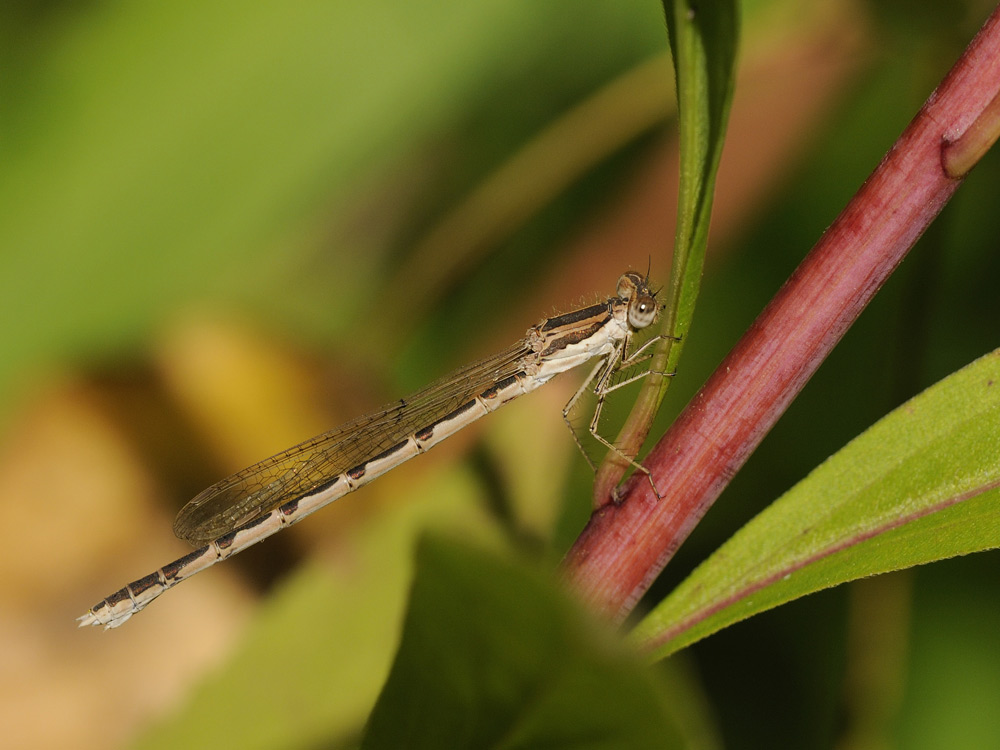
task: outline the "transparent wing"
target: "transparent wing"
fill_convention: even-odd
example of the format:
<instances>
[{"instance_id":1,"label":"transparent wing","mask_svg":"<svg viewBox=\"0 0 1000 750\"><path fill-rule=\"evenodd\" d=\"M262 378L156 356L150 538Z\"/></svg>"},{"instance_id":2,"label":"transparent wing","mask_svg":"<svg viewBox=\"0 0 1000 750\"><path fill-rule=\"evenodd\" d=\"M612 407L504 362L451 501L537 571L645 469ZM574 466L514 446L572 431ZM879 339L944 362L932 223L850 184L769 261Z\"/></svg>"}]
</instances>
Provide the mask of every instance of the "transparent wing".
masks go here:
<instances>
[{"instance_id":1,"label":"transparent wing","mask_svg":"<svg viewBox=\"0 0 1000 750\"><path fill-rule=\"evenodd\" d=\"M308 494L340 474L397 444L470 400L496 382L514 374L522 368L522 358L532 353L523 340L503 352L457 370L408 397L292 447L225 478L202 492L181 509L174 523L174 533L180 538L197 545L216 539L240 525L264 515L283 503Z\"/></svg>"}]
</instances>

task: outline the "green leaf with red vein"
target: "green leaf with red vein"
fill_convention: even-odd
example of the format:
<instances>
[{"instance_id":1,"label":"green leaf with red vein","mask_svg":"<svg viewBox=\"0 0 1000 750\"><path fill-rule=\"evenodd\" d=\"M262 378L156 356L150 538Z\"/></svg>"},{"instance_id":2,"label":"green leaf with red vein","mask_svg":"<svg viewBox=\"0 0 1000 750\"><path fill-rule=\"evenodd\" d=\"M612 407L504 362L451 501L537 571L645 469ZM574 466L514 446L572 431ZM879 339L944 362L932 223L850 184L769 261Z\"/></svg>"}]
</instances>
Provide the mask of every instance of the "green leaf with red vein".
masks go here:
<instances>
[{"instance_id":1,"label":"green leaf with red vein","mask_svg":"<svg viewBox=\"0 0 1000 750\"><path fill-rule=\"evenodd\" d=\"M941 381L888 415L834 455L732 537L638 625L632 636L659 659L729 625L793 599L855 579L1000 546L1000 348Z\"/></svg>"}]
</instances>

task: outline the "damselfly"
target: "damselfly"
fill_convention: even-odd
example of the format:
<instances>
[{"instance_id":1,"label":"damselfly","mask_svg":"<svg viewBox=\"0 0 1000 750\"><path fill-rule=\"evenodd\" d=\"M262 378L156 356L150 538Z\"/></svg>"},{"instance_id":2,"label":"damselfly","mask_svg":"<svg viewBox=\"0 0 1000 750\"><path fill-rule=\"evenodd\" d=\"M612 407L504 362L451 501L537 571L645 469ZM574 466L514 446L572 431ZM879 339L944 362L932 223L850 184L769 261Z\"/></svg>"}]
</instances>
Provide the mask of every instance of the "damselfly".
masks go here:
<instances>
[{"instance_id":1,"label":"damselfly","mask_svg":"<svg viewBox=\"0 0 1000 750\"><path fill-rule=\"evenodd\" d=\"M650 342L630 353L631 336L654 323L660 309L645 277L629 271L620 277L615 295L603 302L545 320L528 330L525 337L503 352L460 369L411 396L277 454L216 483L197 496L181 510L174 524L175 535L202 547L111 594L78 619L81 627L89 625L119 626L169 588L290 525L433 446L479 418L550 380L553 376L597 358L596 365L562 414L567 421L569 409L589 386L599 395L591 432L604 444L614 448L596 433L596 425L604 395L613 388L612 376L639 361Z\"/></svg>"}]
</instances>

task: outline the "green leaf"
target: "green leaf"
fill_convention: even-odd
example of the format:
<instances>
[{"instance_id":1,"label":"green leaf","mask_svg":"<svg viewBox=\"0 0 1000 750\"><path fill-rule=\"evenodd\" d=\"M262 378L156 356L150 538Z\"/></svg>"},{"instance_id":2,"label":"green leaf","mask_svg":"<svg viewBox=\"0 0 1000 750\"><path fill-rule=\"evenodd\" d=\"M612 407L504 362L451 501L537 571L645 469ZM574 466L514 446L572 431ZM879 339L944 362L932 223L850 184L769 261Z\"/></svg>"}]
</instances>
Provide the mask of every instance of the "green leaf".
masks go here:
<instances>
[{"instance_id":1,"label":"green leaf","mask_svg":"<svg viewBox=\"0 0 1000 750\"><path fill-rule=\"evenodd\" d=\"M670 44L675 64L681 150L680 185L676 250L685 258L689 252L705 251L715 178L721 154L733 91L738 27L736 6L731 2L700 4L696 10L689 0L664 0Z\"/></svg>"},{"instance_id":2,"label":"green leaf","mask_svg":"<svg viewBox=\"0 0 1000 750\"><path fill-rule=\"evenodd\" d=\"M669 704L650 670L595 625L546 578L456 542L431 537L418 546L417 573L398 655L369 723L363 748L476 748L572 747L577 748L667 748L681 745L681 732L668 710Z\"/></svg>"},{"instance_id":3,"label":"green leaf","mask_svg":"<svg viewBox=\"0 0 1000 750\"><path fill-rule=\"evenodd\" d=\"M657 348L650 365L650 373L675 372L693 317L704 265L717 171L722 152L733 92L738 32L737 6L730 0L699 4L697 10L689 0L663 0L675 72L678 114L680 168L676 231L670 283L660 332L680 341L665 338ZM670 382L668 377L649 377L626 424L615 443L619 450L609 453L595 481L595 497L600 503L618 483L628 466L621 454L638 455Z\"/></svg>"},{"instance_id":4,"label":"green leaf","mask_svg":"<svg viewBox=\"0 0 1000 750\"><path fill-rule=\"evenodd\" d=\"M639 624L632 636L659 657L665 656L728 625L798 597L854 579L1000 546L1000 350L996 350L942 381L889 414L823 464L738 532Z\"/></svg>"},{"instance_id":5,"label":"green leaf","mask_svg":"<svg viewBox=\"0 0 1000 750\"><path fill-rule=\"evenodd\" d=\"M665 331L682 337L689 329L700 284L708 236L716 178L733 94L738 31L738 13L734 2L699 3L696 10L690 0L664 0L670 43L675 65L679 120L680 156L680 175L677 224L668 318L673 318L673 328Z\"/></svg>"}]
</instances>

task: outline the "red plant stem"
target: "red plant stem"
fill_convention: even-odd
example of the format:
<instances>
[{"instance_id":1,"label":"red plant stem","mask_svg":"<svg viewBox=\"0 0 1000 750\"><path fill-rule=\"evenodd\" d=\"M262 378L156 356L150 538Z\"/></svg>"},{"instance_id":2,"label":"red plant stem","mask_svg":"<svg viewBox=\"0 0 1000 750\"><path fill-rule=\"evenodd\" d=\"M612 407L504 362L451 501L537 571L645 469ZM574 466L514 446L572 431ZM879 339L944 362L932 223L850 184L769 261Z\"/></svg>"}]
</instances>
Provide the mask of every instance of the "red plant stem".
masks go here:
<instances>
[{"instance_id":1,"label":"red plant stem","mask_svg":"<svg viewBox=\"0 0 1000 750\"><path fill-rule=\"evenodd\" d=\"M644 461L663 497L657 500L644 476L634 477L622 503L597 509L564 561L567 578L594 608L619 621L629 612L713 502L959 186L960 180L948 178L942 166L942 147L959 139L1000 89L1000 11L999 7L869 178Z\"/></svg>"}]
</instances>

